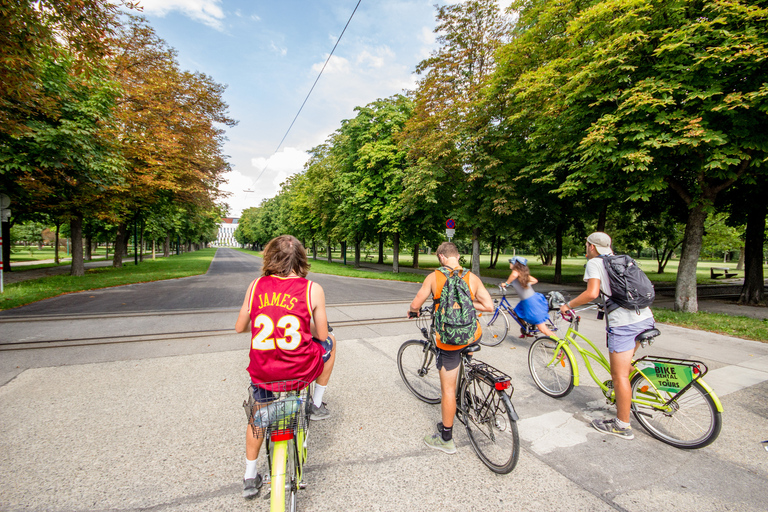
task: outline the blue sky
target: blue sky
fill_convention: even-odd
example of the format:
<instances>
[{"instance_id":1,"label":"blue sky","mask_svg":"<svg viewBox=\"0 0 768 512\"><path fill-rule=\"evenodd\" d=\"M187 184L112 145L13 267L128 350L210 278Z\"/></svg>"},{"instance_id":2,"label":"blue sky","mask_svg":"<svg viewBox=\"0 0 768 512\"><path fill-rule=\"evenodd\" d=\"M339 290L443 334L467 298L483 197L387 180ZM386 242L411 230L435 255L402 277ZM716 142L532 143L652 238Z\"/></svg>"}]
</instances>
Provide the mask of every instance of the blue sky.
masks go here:
<instances>
[{"instance_id":1,"label":"blue sky","mask_svg":"<svg viewBox=\"0 0 768 512\"><path fill-rule=\"evenodd\" d=\"M226 131L229 139L224 148L233 170L226 176L229 182L224 188L234 194L227 199L231 215L238 216L242 210L276 194L287 177L301 170L307 158L306 151L323 142L339 127L342 120L354 117L355 107L414 88L417 77L413 72L417 64L435 48L435 0L363 0L306 105L279 151L275 152L356 5L358 0L141 0L145 15L160 37L177 50L182 69L203 72L229 87L223 96L239 125ZM259 180L255 180L266 166L266 170Z\"/></svg>"}]
</instances>

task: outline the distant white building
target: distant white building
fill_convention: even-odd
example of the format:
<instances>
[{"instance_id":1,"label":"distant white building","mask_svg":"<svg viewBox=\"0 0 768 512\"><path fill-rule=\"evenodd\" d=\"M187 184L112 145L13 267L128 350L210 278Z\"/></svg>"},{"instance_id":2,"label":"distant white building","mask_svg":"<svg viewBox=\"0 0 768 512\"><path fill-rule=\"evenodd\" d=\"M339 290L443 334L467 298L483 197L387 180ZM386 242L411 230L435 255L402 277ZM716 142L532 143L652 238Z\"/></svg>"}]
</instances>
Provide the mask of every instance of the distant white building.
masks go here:
<instances>
[{"instance_id":1,"label":"distant white building","mask_svg":"<svg viewBox=\"0 0 768 512\"><path fill-rule=\"evenodd\" d=\"M221 223L219 225L217 240L210 245L216 247L228 247L239 246L234 237L234 233L237 227L240 218L223 218Z\"/></svg>"}]
</instances>

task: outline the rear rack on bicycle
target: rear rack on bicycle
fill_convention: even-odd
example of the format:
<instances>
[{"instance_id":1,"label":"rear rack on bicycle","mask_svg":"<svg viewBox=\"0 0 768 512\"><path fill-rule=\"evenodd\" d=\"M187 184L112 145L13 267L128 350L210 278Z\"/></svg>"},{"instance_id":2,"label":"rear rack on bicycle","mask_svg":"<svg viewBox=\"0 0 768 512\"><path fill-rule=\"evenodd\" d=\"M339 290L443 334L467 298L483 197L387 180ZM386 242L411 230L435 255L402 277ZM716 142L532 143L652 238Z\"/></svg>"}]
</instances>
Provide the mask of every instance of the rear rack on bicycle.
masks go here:
<instances>
[{"instance_id":1,"label":"rear rack on bicycle","mask_svg":"<svg viewBox=\"0 0 768 512\"><path fill-rule=\"evenodd\" d=\"M247 420L252 429L254 437L265 437L274 441L279 441L293 438L296 431L307 429L309 409L311 402L309 382L293 380L262 383L258 384L258 397L254 397L253 387L249 387L249 399L243 403Z\"/></svg>"},{"instance_id":2,"label":"rear rack on bicycle","mask_svg":"<svg viewBox=\"0 0 768 512\"><path fill-rule=\"evenodd\" d=\"M511 384L511 377L486 363L479 361L473 361L471 360L467 363L470 368L470 371L477 375L486 383L494 387L498 390L502 390L510 388L510 394L515 390Z\"/></svg>"},{"instance_id":3,"label":"rear rack on bicycle","mask_svg":"<svg viewBox=\"0 0 768 512\"><path fill-rule=\"evenodd\" d=\"M646 355L635 361L634 366L648 378L652 380L658 389L671 392L678 392L688 387L694 381L702 378L708 371L708 367L701 361Z\"/></svg>"}]
</instances>

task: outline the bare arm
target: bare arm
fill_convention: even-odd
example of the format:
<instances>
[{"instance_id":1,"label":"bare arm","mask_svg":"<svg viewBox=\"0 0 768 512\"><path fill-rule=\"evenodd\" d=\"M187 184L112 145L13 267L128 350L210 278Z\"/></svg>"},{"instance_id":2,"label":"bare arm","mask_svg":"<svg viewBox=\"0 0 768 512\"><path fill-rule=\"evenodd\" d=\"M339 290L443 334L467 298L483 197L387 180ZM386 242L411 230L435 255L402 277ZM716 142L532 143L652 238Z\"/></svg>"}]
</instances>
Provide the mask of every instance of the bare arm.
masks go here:
<instances>
[{"instance_id":1,"label":"bare arm","mask_svg":"<svg viewBox=\"0 0 768 512\"><path fill-rule=\"evenodd\" d=\"M250 312L248 306L249 299L251 295L253 287L256 281L253 281L246 292L245 296L236 324L235 328L236 332L240 333L245 332L250 322Z\"/></svg>"},{"instance_id":2,"label":"bare arm","mask_svg":"<svg viewBox=\"0 0 768 512\"><path fill-rule=\"evenodd\" d=\"M504 284L505 286L511 284L519 275L518 271L514 270L510 273L510 274L505 283Z\"/></svg>"},{"instance_id":3,"label":"bare arm","mask_svg":"<svg viewBox=\"0 0 768 512\"><path fill-rule=\"evenodd\" d=\"M435 283L435 274L431 272L425 279L420 289L417 293L411 304L410 303L409 311L415 313L419 311L421 307L433 292L433 290Z\"/></svg>"},{"instance_id":4,"label":"bare arm","mask_svg":"<svg viewBox=\"0 0 768 512\"><path fill-rule=\"evenodd\" d=\"M480 278L471 273L470 278L470 283L471 287L475 293L475 298L473 302L474 307L479 311L492 312L493 310L493 301L488 291L485 287Z\"/></svg>"},{"instance_id":5,"label":"bare arm","mask_svg":"<svg viewBox=\"0 0 768 512\"><path fill-rule=\"evenodd\" d=\"M596 278L592 278L588 280L587 289L578 296L565 304L561 305L560 310L563 314L574 307L586 304L597 298L600 293L600 279Z\"/></svg>"},{"instance_id":6,"label":"bare arm","mask_svg":"<svg viewBox=\"0 0 768 512\"><path fill-rule=\"evenodd\" d=\"M316 339L325 340L328 338L328 326L325 297L323 288L317 283L312 282L311 296L313 316L313 320L310 324L311 333Z\"/></svg>"}]
</instances>

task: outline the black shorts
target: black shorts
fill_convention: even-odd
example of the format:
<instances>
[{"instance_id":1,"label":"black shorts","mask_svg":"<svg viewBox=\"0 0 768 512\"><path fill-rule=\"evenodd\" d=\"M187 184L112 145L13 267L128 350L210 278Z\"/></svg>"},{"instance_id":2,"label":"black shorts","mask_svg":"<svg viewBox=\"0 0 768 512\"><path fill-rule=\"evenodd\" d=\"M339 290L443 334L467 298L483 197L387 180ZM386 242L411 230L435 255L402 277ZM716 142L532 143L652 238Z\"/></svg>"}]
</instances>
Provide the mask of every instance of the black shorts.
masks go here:
<instances>
[{"instance_id":1,"label":"black shorts","mask_svg":"<svg viewBox=\"0 0 768 512\"><path fill-rule=\"evenodd\" d=\"M451 371L457 368L461 362L461 350L467 347L462 347L462 349L454 350L444 350L440 348L435 349L437 350L436 366L438 370L442 370L443 368L447 371ZM474 343L466 346L474 345Z\"/></svg>"}]
</instances>

